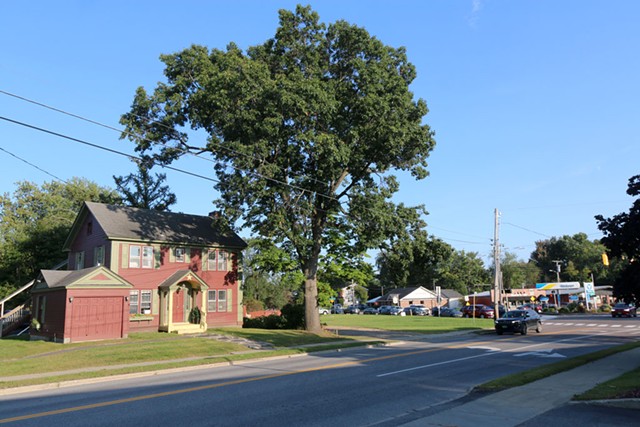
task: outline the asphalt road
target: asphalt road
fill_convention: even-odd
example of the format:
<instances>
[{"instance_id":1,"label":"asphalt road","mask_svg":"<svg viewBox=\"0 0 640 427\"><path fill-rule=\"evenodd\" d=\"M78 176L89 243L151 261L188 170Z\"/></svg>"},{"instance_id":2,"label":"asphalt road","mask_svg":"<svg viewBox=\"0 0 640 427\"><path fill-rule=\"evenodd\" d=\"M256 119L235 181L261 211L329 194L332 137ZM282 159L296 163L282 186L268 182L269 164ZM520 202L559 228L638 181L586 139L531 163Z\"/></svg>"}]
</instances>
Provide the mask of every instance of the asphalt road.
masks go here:
<instances>
[{"instance_id":1,"label":"asphalt road","mask_svg":"<svg viewBox=\"0 0 640 427\"><path fill-rule=\"evenodd\" d=\"M379 426L397 426L460 404L474 386L504 375L519 372L564 358L576 356L640 338L640 320L582 316L564 317L545 321L543 334L516 335L473 334L440 336L403 336L404 342L390 346L353 349L318 353L299 357L243 362L236 365L190 369L182 372L100 382L0 397L0 422L24 426L107 426L156 425L223 426L326 426L330 425ZM568 421L564 424L542 423L547 426L577 424ZM542 414L554 422L556 414Z\"/></svg>"}]
</instances>

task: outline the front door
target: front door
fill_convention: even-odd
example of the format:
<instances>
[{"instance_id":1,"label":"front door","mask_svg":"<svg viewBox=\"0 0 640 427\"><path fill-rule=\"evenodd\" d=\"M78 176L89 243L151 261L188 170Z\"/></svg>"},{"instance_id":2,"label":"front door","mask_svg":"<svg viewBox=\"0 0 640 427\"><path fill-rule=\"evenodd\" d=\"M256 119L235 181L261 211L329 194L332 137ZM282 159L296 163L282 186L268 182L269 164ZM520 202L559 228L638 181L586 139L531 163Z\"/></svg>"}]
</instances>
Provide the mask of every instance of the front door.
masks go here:
<instances>
[{"instance_id":1,"label":"front door","mask_svg":"<svg viewBox=\"0 0 640 427\"><path fill-rule=\"evenodd\" d=\"M185 321L184 316L185 311L184 310L186 288L178 288L173 296L173 310L172 323L181 323Z\"/></svg>"}]
</instances>

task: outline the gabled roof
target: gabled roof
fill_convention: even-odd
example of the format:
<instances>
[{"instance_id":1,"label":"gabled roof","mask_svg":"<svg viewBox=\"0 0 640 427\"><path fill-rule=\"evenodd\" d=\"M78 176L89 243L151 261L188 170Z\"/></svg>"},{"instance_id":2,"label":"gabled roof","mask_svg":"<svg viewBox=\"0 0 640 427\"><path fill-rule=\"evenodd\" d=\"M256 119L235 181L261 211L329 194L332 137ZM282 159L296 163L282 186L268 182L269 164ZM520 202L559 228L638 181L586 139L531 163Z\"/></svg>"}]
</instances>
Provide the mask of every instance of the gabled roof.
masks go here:
<instances>
[{"instance_id":1,"label":"gabled roof","mask_svg":"<svg viewBox=\"0 0 640 427\"><path fill-rule=\"evenodd\" d=\"M399 300L406 299L429 298L436 298L436 294L429 290L421 286L417 287L392 289L385 294L381 299L382 300L387 301L392 299L394 295L397 295Z\"/></svg>"},{"instance_id":2,"label":"gabled roof","mask_svg":"<svg viewBox=\"0 0 640 427\"><path fill-rule=\"evenodd\" d=\"M157 287L160 289L167 290L181 282L185 282L184 281L200 285L200 289L204 289L205 290L209 288L205 281L192 271L188 269L181 269L183 270L178 270L172 274L166 279Z\"/></svg>"},{"instance_id":3,"label":"gabled roof","mask_svg":"<svg viewBox=\"0 0 640 427\"><path fill-rule=\"evenodd\" d=\"M109 239L116 240L126 240L180 244L187 244L239 248L244 248L248 245L233 231L221 232L212 227L212 218L208 216L202 216L170 212L165 212L91 202L85 202L75 221L70 234L64 246L65 251L69 249L87 215L92 214Z\"/></svg>"},{"instance_id":4,"label":"gabled roof","mask_svg":"<svg viewBox=\"0 0 640 427\"><path fill-rule=\"evenodd\" d=\"M96 266L79 270L41 270L41 275L34 286L31 292L41 290L67 288L88 287L107 287L111 288L118 287L130 288L134 286L115 273L103 266Z\"/></svg>"},{"instance_id":5,"label":"gabled roof","mask_svg":"<svg viewBox=\"0 0 640 427\"><path fill-rule=\"evenodd\" d=\"M455 290L451 289L442 289L441 291L441 295L443 298L450 299L462 299L464 296Z\"/></svg>"}]
</instances>

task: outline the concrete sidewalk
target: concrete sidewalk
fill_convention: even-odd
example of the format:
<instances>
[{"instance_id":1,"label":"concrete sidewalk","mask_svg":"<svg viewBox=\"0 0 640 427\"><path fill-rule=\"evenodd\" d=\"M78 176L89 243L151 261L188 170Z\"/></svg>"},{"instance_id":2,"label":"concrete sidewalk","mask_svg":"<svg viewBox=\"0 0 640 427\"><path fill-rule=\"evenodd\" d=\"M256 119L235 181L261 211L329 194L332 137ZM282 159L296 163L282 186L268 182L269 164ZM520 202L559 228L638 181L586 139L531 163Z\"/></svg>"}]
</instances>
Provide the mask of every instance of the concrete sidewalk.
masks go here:
<instances>
[{"instance_id":1,"label":"concrete sidewalk","mask_svg":"<svg viewBox=\"0 0 640 427\"><path fill-rule=\"evenodd\" d=\"M570 402L573 396L589 390L597 385L640 367L640 347L635 349L613 355L547 378L525 385L490 394L467 403L452 407L442 412L412 421L402 426L476 426L489 425L495 427L518 425L539 415ZM640 410L640 399L622 399L624 400L598 401L598 403L613 406L621 406Z\"/></svg>"}]
</instances>

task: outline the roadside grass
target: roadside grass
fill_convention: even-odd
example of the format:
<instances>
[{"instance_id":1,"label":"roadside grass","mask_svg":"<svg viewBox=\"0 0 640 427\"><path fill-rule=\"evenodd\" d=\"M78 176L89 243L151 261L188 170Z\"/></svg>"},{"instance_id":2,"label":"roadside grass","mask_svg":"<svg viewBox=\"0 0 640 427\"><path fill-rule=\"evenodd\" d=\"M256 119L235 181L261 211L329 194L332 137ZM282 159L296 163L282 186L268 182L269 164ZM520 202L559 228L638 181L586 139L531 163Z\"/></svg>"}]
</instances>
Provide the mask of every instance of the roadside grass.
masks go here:
<instances>
[{"instance_id":1,"label":"roadside grass","mask_svg":"<svg viewBox=\"0 0 640 427\"><path fill-rule=\"evenodd\" d=\"M627 398L640 398L640 368L629 372L614 379L600 384L584 393L574 396L574 400L601 400Z\"/></svg>"},{"instance_id":2,"label":"roadside grass","mask_svg":"<svg viewBox=\"0 0 640 427\"><path fill-rule=\"evenodd\" d=\"M633 342L610 348L543 366L519 373L499 378L475 387L473 391L486 392L493 392L519 386L542 379L548 376L564 372L602 358L621 352L633 349L640 346L640 342ZM623 392L637 390L640 383L640 369L639 369L611 381L597 385L593 389L573 398L579 400L585 400L615 398ZM633 376L635 383L626 379L627 376Z\"/></svg>"},{"instance_id":3,"label":"roadside grass","mask_svg":"<svg viewBox=\"0 0 640 427\"><path fill-rule=\"evenodd\" d=\"M493 319L488 319L472 318L468 319L464 318L455 318L431 316L399 316L377 315L325 315L321 317L321 322L329 332L332 327L344 327L363 328L433 334L469 330L493 329Z\"/></svg>"},{"instance_id":4,"label":"roadside grass","mask_svg":"<svg viewBox=\"0 0 640 427\"><path fill-rule=\"evenodd\" d=\"M363 344L356 342L346 342L343 337L338 338L328 333L317 335L302 331L273 331L254 329L223 328L209 330L211 334L233 335L256 341L267 342L274 346L274 350L252 350L241 344L217 340L210 337L193 337L162 333L131 333L128 339L68 344L63 344L41 341L30 341L26 339L5 339L1 340L0 363L0 377L6 377L7 381L0 382L0 388L14 387L18 384L23 385L93 377L215 363L223 361L240 360L278 355L287 355L340 348ZM52 373L51 377L13 381L9 377ZM91 372L78 372L59 375L60 372L96 368ZM296 345L298 349L286 349ZM134 365L124 367L120 365Z\"/></svg>"}]
</instances>

